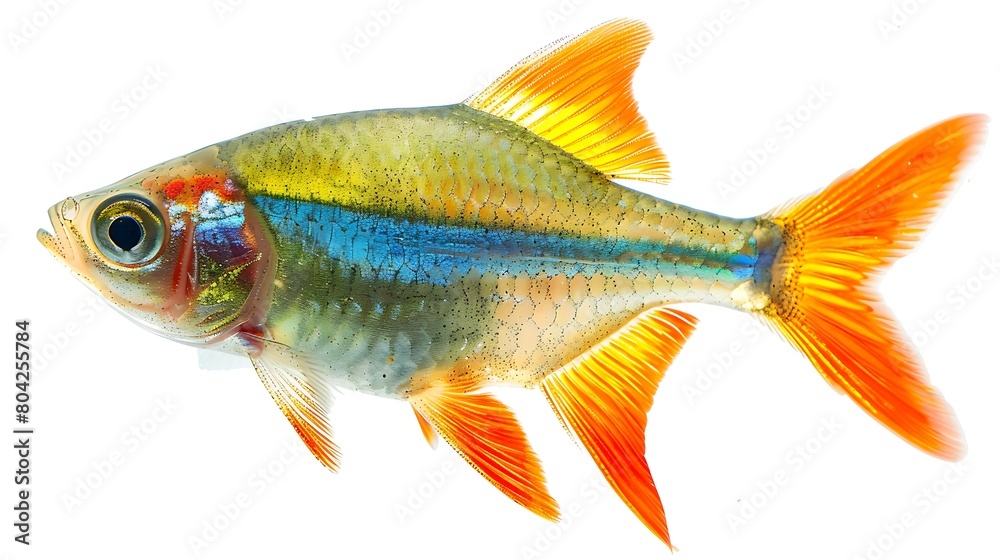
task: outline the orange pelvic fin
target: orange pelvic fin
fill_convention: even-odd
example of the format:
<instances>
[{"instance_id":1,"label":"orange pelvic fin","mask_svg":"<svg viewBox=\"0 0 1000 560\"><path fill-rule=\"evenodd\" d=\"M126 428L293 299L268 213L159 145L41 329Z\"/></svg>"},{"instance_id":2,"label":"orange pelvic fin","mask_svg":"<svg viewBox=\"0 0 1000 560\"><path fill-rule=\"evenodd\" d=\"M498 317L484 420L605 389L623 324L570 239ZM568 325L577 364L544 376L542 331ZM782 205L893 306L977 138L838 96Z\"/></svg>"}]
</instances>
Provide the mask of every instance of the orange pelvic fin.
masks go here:
<instances>
[{"instance_id":1,"label":"orange pelvic fin","mask_svg":"<svg viewBox=\"0 0 1000 560\"><path fill-rule=\"evenodd\" d=\"M443 379L439 379L426 388L407 397L419 417L423 417L460 455L492 484L517 503L548 520L558 520L558 505L548 492L540 462L531 448L521 427L513 414L504 404L488 393L482 392L476 384L453 384Z\"/></svg>"},{"instance_id":2,"label":"orange pelvic fin","mask_svg":"<svg viewBox=\"0 0 1000 560\"><path fill-rule=\"evenodd\" d=\"M962 433L950 407L930 384L918 354L875 290L880 275L897 259L913 247L949 195L964 164L972 158L985 132L986 116L966 115L947 120L917 133L890 148L862 168L844 176L824 190L766 216L781 227L783 247L776 260L772 275L771 302L762 312L809 359L831 385L850 396L867 413L914 446L934 456L954 462L966 453Z\"/></svg>"},{"instance_id":3,"label":"orange pelvic fin","mask_svg":"<svg viewBox=\"0 0 1000 560\"><path fill-rule=\"evenodd\" d=\"M661 502L645 458L645 431L648 412L652 404L654 394L667 369L695 327L696 318L666 306L645 312L600 344L542 380L542 389L565 426L577 435L618 495L655 535L672 548Z\"/></svg>"},{"instance_id":4,"label":"orange pelvic fin","mask_svg":"<svg viewBox=\"0 0 1000 560\"><path fill-rule=\"evenodd\" d=\"M564 149L612 178L635 179L664 183L669 182L669 164L638 109L632 90L633 75L646 48L653 38L649 28L640 21L620 19L608 22L574 37L565 38L529 56L482 91L464 102L471 107L517 123Z\"/></svg>"},{"instance_id":5,"label":"orange pelvic fin","mask_svg":"<svg viewBox=\"0 0 1000 560\"><path fill-rule=\"evenodd\" d=\"M412 407L422 433L429 446L436 450L439 440L437 434L426 418L414 407Z\"/></svg>"}]
</instances>

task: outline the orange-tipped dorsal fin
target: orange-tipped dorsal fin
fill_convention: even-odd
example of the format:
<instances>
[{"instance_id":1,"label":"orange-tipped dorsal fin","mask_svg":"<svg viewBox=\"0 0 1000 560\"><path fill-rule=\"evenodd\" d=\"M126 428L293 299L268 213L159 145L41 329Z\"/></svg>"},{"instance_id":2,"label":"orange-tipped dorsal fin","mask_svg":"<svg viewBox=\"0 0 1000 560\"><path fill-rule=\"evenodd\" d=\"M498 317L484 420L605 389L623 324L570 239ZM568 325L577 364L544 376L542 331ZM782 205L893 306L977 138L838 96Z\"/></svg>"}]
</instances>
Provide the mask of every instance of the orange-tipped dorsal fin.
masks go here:
<instances>
[{"instance_id":1,"label":"orange-tipped dorsal fin","mask_svg":"<svg viewBox=\"0 0 1000 560\"><path fill-rule=\"evenodd\" d=\"M667 369L695 327L696 318L677 310L663 307L644 312L613 335L560 369L542 380L542 389L567 429L576 434L595 461L607 480L621 498L649 529L666 544L672 548L661 502L645 458L645 433L647 414L652 404L653 396Z\"/></svg>"},{"instance_id":2,"label":"orange-tipped dorsal fin","mask_svg":"<svg viewBox=\"0 0 1000 560\"><path fill-rule=\"evenodd\" d=\"M649 28L640 21L621 19L608 22L574 37L563 39L531 55L465 103L471 107L519 124L566 150L611 178L636 179L664 183L669 182L669 164L640 113L632 93L632 78L641 57L652 38Z\"/></svg>"},{"instance_id":3,"label":"orange-tipped dorsal fin","mask_svg":"<svg viewBox=\"0 0 1000 560\"><path fill-rule=\"evenodd\" d=\"M891 147L862 168L841 177L824 190L779 209L767 216L783 229L783 250L774 268L777 273L771 288L771 304L761 311L791 343L804 353L832 386L845 393L875 419L919 449L939 458L955 461L965 456L964 438L954 414L939 392L930 384L922 362L904 332L874 288L887 267L913 247L949 195L962 168L975 155L984 136L987 119L981 115L963 115L932 126Z\"/></svg>"},{"instance_id":4,"label":"orange-tipped dorsal fin","mask_svg":"<svg viewBox=\"0 0 1000 560\"><path fill-rule=\"evenodd\" d=\"M474 383L454 383L442 377L407 398L418 415L418 419L424 420L472 466L498 489L517 503L547 520L558 520L558 505L548 492L540 462L530 446L520 425L511 411L501 402L491 395L483 391Z\"/></svg>"}]
</instances>

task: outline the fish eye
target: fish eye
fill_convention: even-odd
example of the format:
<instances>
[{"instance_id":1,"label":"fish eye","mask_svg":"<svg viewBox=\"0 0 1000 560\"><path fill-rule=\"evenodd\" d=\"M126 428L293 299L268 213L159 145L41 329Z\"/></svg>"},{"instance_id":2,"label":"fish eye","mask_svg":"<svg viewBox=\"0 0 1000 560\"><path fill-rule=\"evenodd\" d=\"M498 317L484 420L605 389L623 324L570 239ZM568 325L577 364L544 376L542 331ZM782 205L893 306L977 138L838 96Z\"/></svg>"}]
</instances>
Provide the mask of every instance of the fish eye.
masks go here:
<instances>
[{"instance_id":1,"label":"fish eye","mask_svg":"<svg viewBox=\"0 0 1000 560\"><path fill-rule=\"evenodd\" d=\"M120 249L124 251L130 251L141 242L143 235L143 230L141 224L133 216L127 215L122 215L115 219L108 228L108 235L111 242Z\"/></svg>"},{"instance_id":2,"label":"fish eye","mask_svg":"<svg viewBox=\"0 0 1000 560\"><path fill-rule=\"evenodd\" d=\"M92 222L92 233L95 244L103 256L116 264L129 267L141 266L156 257L163 245L164 233L164 222L160 213L156 206L138 196L122 195L108 199L95 210L95 218Z\"/></svg>"}]
</instances>

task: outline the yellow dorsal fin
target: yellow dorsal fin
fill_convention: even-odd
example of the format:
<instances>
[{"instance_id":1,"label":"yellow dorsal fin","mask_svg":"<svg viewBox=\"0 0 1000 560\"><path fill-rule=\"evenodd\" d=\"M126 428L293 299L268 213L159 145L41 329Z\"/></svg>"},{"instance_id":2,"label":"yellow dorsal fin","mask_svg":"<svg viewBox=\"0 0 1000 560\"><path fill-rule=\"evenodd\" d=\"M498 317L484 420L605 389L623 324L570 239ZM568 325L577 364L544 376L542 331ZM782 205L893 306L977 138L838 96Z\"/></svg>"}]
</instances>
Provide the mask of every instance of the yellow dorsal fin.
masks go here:
<instances>
[{"instance_id":1,"label":"yellow dorsal fin","mask_svg":"<svg viewBox=\"0 0 1000 560\"><path fill-rule=\"evenodd\" d=\"M612 178L635 179L664 183L669 182L669 164L639 111L631 89L633 75L641 57L652 38L649 28L640 21L621 19L608 22L572 38L565 38L531 55L465 103L471 107L517 123L568 151Z\"/></svg>"}]
</instances>

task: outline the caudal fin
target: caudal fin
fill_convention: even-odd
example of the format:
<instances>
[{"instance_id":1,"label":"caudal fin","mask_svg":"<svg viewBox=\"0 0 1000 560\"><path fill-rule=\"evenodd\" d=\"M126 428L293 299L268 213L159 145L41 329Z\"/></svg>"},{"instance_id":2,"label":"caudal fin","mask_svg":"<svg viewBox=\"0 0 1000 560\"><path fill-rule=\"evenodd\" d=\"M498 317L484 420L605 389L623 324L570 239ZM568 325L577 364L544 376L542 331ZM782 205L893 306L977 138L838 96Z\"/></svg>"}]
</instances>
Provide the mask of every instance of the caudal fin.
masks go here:
<instances>
[{"instance_id":1,"label":"caudal fin","mask_svg":"<svg viewBox=\"0 0 1000 560\"><path fill-rule=\"evenodd\" d=\"M945 460L956 461L966 453L963 437L953 411L929 382L919 356L875 289L882 272L913 247L947 198L964 164L974 156L988 120L984 115L966 115L949 119L915 134L880 154L864 167L846 175L822 191L795 202L766 216L781 228L783 245L773 268L770 305L761 311L814 365L829 383L848 395L872 417L921 450Z\"/></svg>"}]
</instances>

